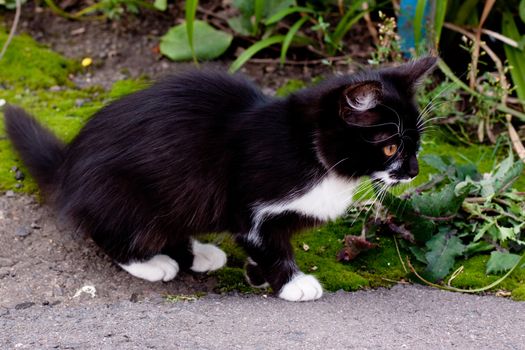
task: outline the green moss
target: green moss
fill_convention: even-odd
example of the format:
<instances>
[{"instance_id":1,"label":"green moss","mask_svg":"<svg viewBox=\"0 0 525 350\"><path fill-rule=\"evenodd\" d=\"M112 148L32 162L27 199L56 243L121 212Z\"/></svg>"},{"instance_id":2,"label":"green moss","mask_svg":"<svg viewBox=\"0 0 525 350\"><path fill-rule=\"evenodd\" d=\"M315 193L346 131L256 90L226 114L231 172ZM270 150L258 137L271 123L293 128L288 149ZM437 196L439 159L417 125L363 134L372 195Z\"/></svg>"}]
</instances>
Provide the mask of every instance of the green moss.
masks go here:
<instances>
[{"instance_id":1,"label":"green moss","mask_svg":"<svg viewBox=\"0 0 525 350\"><path fill-rule=\"evenodd\" d=\"M513 290L511 296L512 299L518 301L525 301L525 285L521 285Z\"/></svg>"},{"instance_id":2,"label":"green moss","mask_svg":"<svg viewBox=\"0 0 525 350\"><path fill-rule=\"evenodd\" d=\"M150 81L144 78L137 79L127 79L115 82L112 87L108 94L111 99L117 99L124 96L145 88L150 85Z\"/></svg>"},{"instance_id":3,"label":"green moss","mask_svg":"<svg viewBox=\"0 0 525 350\"><path fill-rule=\"evenodd\" d=\"M287 80L285 84L284 84L276 90L276 96L280 97L284 97L298 90L306 87L307 83L301 80L295 79L289 79L291 80Z\"/></svg>"},{"instance_id":4,"label":"green moss","mask_svg":"<svg viewBox=\"0 0 525 350\"><path fill-rule=\"evenodd\" d=\"M79 68L79 64L67 59L37 43L30 37L26 35L20 35L14 37L2 60L0 60L1 83L6 86L20 86L33 89L38 88L44 88L59 85L72 85L68 78L68 74ZM5 42L7 35L4 29L0 28L0 42Z\"/></svg>"},{"instance_id":5,"label":"green moss","mask_svg":"<svg viewBox=\"0 0 525 350\"><path fill-rule=\"evenodd\" d=\"M342 239L349 234L358 234L360 230L360 225L351 226L344 220L338 220L316 229L306 231L294 237L293 242L299 267L304 271L309 271L318 277L327 290L334 291L341 289L346 290L354 290L369 287L389 286L393 282L401 280L406 274L399 260L393 239L388 237L379 237L374 240L378 247L362 254L355 260L344 264L337 260L337 254L343 248Z\"/></svg>"},{"instance_id":6,"label":"green moss","mask_svg":"<svg viewBox=\"0 0 525 350\"><path fill-rule=\"evenodd\" d=\"M220 293L226 293L230 292L235 291L243 293L260 293L264 290L254 288L247 284L244 275L244 269L237 267L225 267L212 273L212 275L217 277L218 283L216 287L216 291Z\"/></svg>"}]
</instances>

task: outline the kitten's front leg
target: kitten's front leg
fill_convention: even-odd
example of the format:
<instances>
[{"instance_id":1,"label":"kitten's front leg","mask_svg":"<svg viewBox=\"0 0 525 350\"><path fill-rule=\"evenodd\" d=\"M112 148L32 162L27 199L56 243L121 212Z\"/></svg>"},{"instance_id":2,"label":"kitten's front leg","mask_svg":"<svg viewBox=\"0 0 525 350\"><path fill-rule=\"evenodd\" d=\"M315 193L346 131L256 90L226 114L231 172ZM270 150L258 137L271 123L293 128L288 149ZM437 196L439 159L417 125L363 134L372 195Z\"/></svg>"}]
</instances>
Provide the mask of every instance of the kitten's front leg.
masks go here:
<instances>
[{"instance_id":1,"label":"kitten's front leg","mask_svg":"<svg viewBox=\"0 0 525 350\"><path fill-rule=\"evenodd\" d=\"M293 249L290 243L290 237L301 217L295 214L284 214L266 220L249 234L236 237L239 243L244 247L250 256L247 266L247 276L250 283L260 286L266 281L280 298L291 301L306 301L320 298L323 292L322 287L314 276L304 274L298 268L293 255Z\"/></svg>"}]
</instances>

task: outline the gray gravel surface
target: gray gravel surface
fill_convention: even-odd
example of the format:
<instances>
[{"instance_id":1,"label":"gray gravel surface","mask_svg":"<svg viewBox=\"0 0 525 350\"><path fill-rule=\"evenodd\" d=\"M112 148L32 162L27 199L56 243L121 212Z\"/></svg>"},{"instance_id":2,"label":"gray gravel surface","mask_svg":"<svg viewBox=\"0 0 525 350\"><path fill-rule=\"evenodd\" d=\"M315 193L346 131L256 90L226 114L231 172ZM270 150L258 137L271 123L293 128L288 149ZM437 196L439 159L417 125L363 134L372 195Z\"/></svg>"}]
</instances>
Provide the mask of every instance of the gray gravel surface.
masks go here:
<instances>
[{"instance_id":1,"label":"gray gravel surface","mask_svg":"<svg viewBox=\"0 0 525 350\"><path fill-rule=\"evenodd\" d=\"M265 296L224 296L210 295L192 302L168 302L162 299L133 303L128 301L104 304L89 300L73 306L33 305L23 309L0 309L0 349L145 349L149 348L166 349L525 349L525 304L490 296L463 295L420 287L399 285L389 290L383 289L372 291L350 293L342 292L327 295L317 302L292 303Z\"/></svg>"}]
</instances>

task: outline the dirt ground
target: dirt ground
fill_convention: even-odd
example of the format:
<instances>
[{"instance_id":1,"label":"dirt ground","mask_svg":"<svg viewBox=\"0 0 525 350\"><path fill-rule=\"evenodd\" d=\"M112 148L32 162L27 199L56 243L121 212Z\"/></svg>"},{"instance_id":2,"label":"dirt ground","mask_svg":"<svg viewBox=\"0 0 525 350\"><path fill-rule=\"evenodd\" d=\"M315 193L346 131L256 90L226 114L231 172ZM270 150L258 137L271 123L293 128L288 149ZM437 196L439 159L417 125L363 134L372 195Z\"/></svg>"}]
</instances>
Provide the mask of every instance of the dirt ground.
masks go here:
<instances>
[{"instance_id":1,"label":"dirt ground","mask_svg":"<svg viewBox=\"0 0 525 350\"><path fill-rule=\"evenodd\" d=\"M71 227L57 219L50 208L40 205L34 197L15 195L8 191L7 195L0 196L0 307L10 308L27 306L31 303L40 305L55 304L75 304L86 299L93 299L90 290L94 287L95 300L104 303L125 300L137 301L154 298L168 294L192 294L200 292L209 293L215 285L215 278L201 274L180 273L175 280L165 283L150 283L133 277L118 267L89 239L76 235Z\"/></svg>"},{"instance_id":2,"label":"dirt ground","mask_svg":"<svg viewBox=\"0 0 525 350\"><path fill-rule=\"evenodd\" d=\"M130 16L117 22L88 20L89 21L73 21L62 18L31 3L24 5L19 31L28 33L35 39L67 57L79 59L90 56L94 61L93 67L85 74L80 74L73 79L79 86L98 85L108 88L116 81L127 78L143 76L158 79L166 75L192 66L192 63L175 63L159 54L158 49L160 38L177 21L171 16L146 11L140 17ZM354 39L345 44L345 51L354 61L350 63L342 62L329 66L320 64L310 65L293 62L281 69L277 59L259 63L249 63L240 70L253 79L264 88L267 93L271 93L290 78L308 81L313 77L324 74L353 72L359 63L365 63L372 50L369 34L365 26L356 25L348 36ZM203 65L225 68L232 62L239 50L235 40L232 46L221 59L212 63L203 63ZM6 27L10 26L12 18L8 14L5 19ZM181 18L180 9L172 8L173 12ZM214 1L210 1L202 6L213 6ZM274 59L280 55L278 51L273 55Z\"/></svg>"}]
</instances>

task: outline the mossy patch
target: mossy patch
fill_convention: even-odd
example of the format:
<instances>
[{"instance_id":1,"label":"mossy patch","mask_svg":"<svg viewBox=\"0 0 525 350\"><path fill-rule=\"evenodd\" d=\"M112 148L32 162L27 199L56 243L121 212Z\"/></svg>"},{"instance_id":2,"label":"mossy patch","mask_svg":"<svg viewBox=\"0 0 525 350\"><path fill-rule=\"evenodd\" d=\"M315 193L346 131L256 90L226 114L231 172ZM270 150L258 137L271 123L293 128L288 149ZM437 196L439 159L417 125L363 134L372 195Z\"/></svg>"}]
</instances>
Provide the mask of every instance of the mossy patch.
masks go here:
<instances>
[{"instance_id":1,"label":"mossy patch","mask_svg":"<svg viewBox=\"0 0 525 350\"><path fill-rule=\"evenodd\" d=\"M149 84L146 79L133 79L120 81L108 92L96 87L82 89L75 86L69 79L69 75L80 67L78 63L67 59L37 43L29 36L15 36L4 57L0 62L0 98L10 104L21 106L36 117L40 122L51 130L61 139L68 143L74 137L89 118L104 105L117 98L145 87ZM0 191L11 190L32 193L37 191L36 183L28 176L27 169L20 161L14 152L6 137L2 118L0 118ZM24 180L15 180L14 166L19 169L26 175ZM0 42L5 39L6 35L2 30L0 34Z\"/></svg>"},{"instance_id":2,"label":"mossy patch","mask_svg":"<svg viewBox=\"0 0 525 350\"><path fill-rule=\"evenodd\" d=\"M0 62L1 84L7 89L14 85L33 89L51 87L51 86L72 85L68 78L68 74L80 68L79 63L68 59L37 43L30 37L26 35L19 35L14 37L8 49ZM0 28L0 43L4 43L8 35L3 28Z\"/></svg>"}]
</instances>

